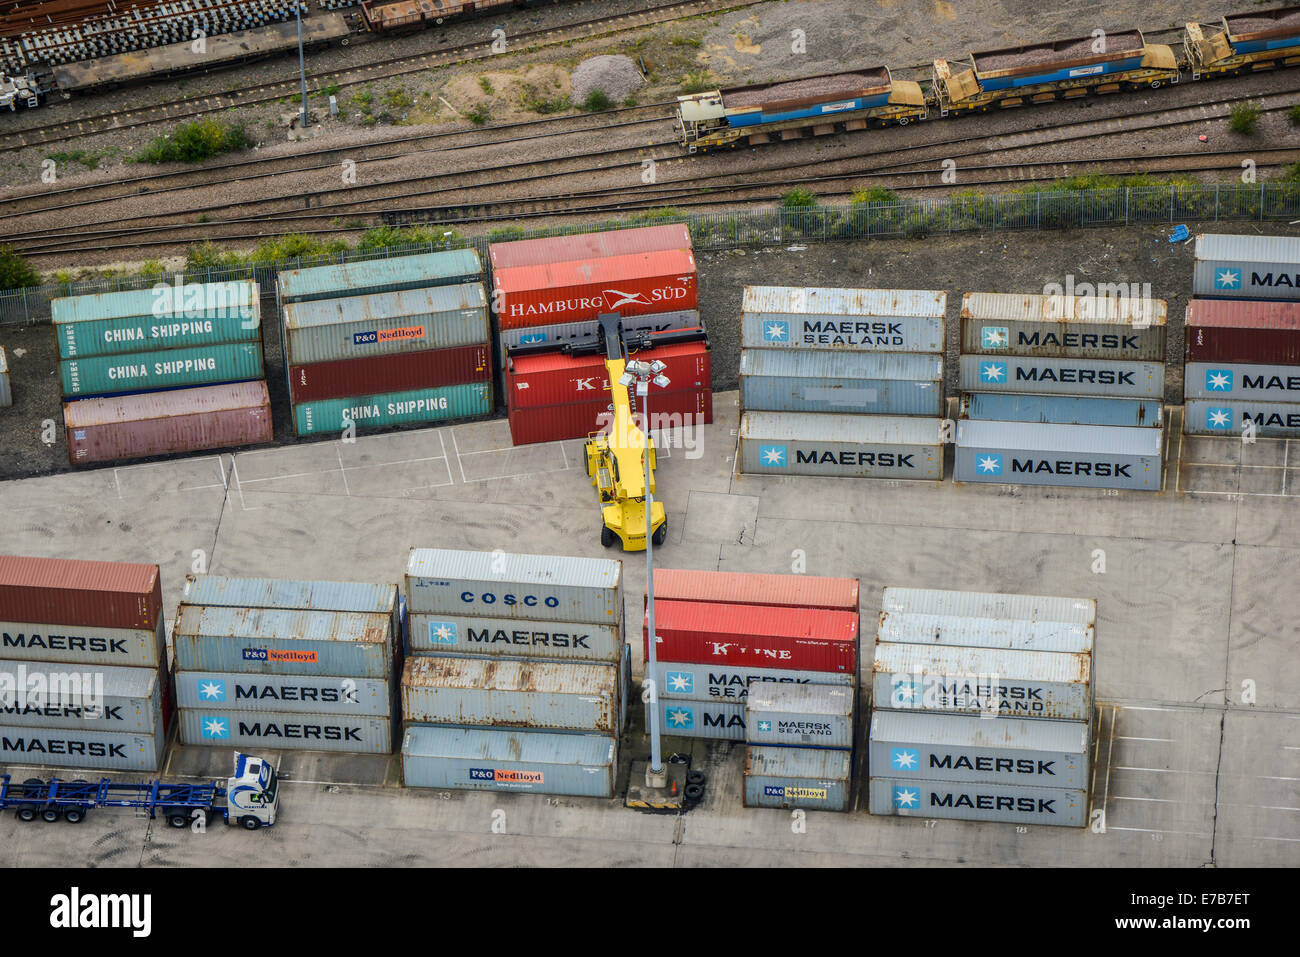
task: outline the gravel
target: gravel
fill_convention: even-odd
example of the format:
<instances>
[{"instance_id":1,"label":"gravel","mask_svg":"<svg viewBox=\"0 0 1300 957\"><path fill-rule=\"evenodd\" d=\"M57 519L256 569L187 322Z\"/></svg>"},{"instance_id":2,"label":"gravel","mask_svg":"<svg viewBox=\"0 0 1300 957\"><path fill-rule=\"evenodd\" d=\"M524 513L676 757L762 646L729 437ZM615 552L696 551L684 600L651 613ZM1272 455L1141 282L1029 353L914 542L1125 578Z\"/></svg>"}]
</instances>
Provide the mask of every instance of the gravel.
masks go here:
<instances>
[{"instance_id":1,"label":"gravel","mask_svg":"<svg viewBox=\"0 0 1300 957\"><path fill-rule=\"evenodd\" d=\"M631 58L621 55L601 55L584 60L574 70L570 78L574 103L581 103L593 91L603 91L614 103L620 103L643 86L644 80L637 65Z\"/></svg>"}]
</instances>

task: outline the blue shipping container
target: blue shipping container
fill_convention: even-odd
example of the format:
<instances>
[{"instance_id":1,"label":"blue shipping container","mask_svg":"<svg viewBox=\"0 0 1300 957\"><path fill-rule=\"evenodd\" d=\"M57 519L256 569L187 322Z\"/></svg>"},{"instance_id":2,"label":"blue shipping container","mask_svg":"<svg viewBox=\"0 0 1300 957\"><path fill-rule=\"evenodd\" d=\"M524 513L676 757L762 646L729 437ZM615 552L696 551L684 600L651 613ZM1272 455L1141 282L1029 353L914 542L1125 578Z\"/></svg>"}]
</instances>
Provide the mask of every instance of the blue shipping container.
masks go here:
<instances>
[{"instance_id":1,"label":"blue shipping container","mask_svg":"<svg viewBox=\"0 0 1300 957\"><path fill-rule=\"evenodd\" d=\"M424 254L361 261L279 272L277 279L277 293L281 304L324 299L351 297L472 282L479 279L483 270L478 253L471 248Z\"/></svg>"},{"instance_id":2,"label":"blue shipping container","mask_svg":"<svg viewBox=\"0 0 1300 957\"><path fill-rule=\"evenodd\" d=\"M1054 424L1133 426L1162 427L1162 403L1157 400L1125 399L992 393L974 393L963 396L962 417L976 420L1032 422Z\"/></svg>"},{"instance_id":3,"label":"blue shipping container","mask_svg":"<svg viewBox=\"0 0 1300 957\"><path fill-rule=\"evenodd\" d=\"M942 416L943 412L942 356L901 353L863 354L828 351L792 351L765 349L749 349L742 352L740 371L741 407L746 410L858 413Z\"/></svg>"},{"instance_id":4,"label":"blue shipping container","mask_svg":"<svg viewBox=\"0 0 1300 957\"><path fill-rule=\"evenodd\" d=\"M162 390L260 379L264 376L262 346L260 341L235 344L214 345L119 355L62 360L59 365L63 397L87 397Z\"/></svg>"},{"instance_id":5,"label":"blue shipping container","mask_svg":"<svg viewBox=\"0 0 1300 957\"><path fill-rule=\"evenodd\" d=\"M612 796L617 768L617 739L601 735L548 733L511 730L474 730L407 724L401 749L403 784L407 787L493 791L516 791L607 798Z\"/></svg>"}]
</instances>

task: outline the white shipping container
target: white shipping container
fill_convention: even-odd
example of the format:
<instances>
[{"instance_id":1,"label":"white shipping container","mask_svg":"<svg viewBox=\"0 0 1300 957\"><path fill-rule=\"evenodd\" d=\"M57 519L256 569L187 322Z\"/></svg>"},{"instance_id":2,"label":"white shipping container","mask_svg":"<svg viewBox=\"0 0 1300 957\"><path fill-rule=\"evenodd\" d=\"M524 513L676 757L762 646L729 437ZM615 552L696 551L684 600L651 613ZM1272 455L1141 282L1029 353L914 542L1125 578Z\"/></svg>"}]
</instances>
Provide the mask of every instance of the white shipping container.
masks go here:
<instances>
[{"instance_id":1,"label":"white shipping container","mask_svg":"<svg viewBox=\"0 0 1300 957\"><path fill-rule=\"evenodd\" d=\"M915 416L854 415L823 413L745 411L739 430L739 463L741 472L780 475L821 475L872 478L942 480L944 468L943 419Z\"/></svg>"},{"instance_id":2,"label":"white shipping container","mask_svg":"<svg viewBox=\"0 0 1300 957\"><path fill-rule=\"evenodd\" d=\"M607 798L612 796L617 769L618 739L600 735L533 732L520 730L461 729L408 724L402 745L402 780L405 787L493 791L513 791Z\"/></svg>"},{"instance_id":3,"label":"white shipping container","mask_svg":"<svg viewBox=\"0 0 1300 957\"><path fill-rule=\"evenodd\" d=\"M177 706L187 709L217 708L232 711L266 711L330 714L389 716L392 706L392 690L388 682L382 679L326 676L257 674L180 671L175 676Z\"/></svg>"},{"instance_id":4,"label":"white shipping container","mask_svg":"<svg viewBox=\"0 0 1300 957\"><path fill-rule=\"evenodd\" d=\"M891 586L882 591L882 612L887 613L909 613L1032 621L1066 622L1089 626L1096 625L1096 602L1092 599L901 587Z\"/></svg>"},{"instance_id":5,"label":"white shipping container","mask_svg":"<svg viewBox=\"0 0 1300 957\"><path fill-rule=\"evenodd\" d=\"M481 655L617 662L621 656L624 644L618 625L557 621L531 621L518 619L426 614L410 614L411 650L413 654L464 655Z\"/></svg>"},{"instance_id":6,"label":"white shipping container","mask_svg":"<svg viewBox=\"0 0 1300 957\"><path fill-rule=\"evenodd\" d=\"M856 689L821 685L764 685L753 690L747 697L745 715L746 741L752 744L763 744L842 749L852 748L854 741L854 721Z\"/></svg>"},{"instance_id":7,"label":"white shipping container","mask_svg":"<svg viewBox=\"0 0 1300 957\"><path fill-rule=\"evenodd\" d=\"M155 629L124 629L91 627L72 625L0 622L0 658L64 663L157 668L162 661L165 647L165 625L161 619Z\"/></svg>"},{"instance_id":8,"label":"white shipping container","mask_svg":"<svg viewBox=\"0 0 1300 957\"><path fill-rule=\"evenodd\" d=\"M1163 398L1166 366L1159 362L1106 359L971 355L961 355L959 361L959 388L968 393L988 392L1142 398Z\"/></svg>"},{"instance_id":9,"label":"white shipping container","mask_svg":"<svg viewBox=\"0 0 1300 957\"><path fill-rule=\"evenodd\" d=\"M78 728L37 728L0 725L0 764L9 766L8 771L13 774L14 766L54 767L95 770L155 771L160 768L167 740L160 722L152 733L128 733Z\"/></svg>"},{"instance_id":10,"label":"white shipping container","mask_svg":"<svg viewBox=\"0 0 1300 957\"><path fill-rule=\"evenodd\" d=\"M232 711L198 708L180 710L180 739L186 745L211 746L362 753L392 753L393 747L390 718L379 716L248 711Z\"/></svg>"},{"instance_id":11,"label":"white shipping container","mask_svg":"<svg viewBox=\"0 0 1300 957\"><path fill-rule=\"evenodd\" d=\"M870 814L886 816L909 816L925 819L947 819L1074 827L1086 826L1088 818L1087 791L1078 788L1032 787L986 783L919 781L873 776L867 784Z\"/></svg>"},{"instance_id":12,"label":"white shipping container","mask_svg":"<svg viewBox=\"0 0 1300 957\"><path fill-rule=\"evenodd\" d=\"M838 288L746 286L742 306L742 347L752 348L842 349L848 351L894 351L920 353L942 353L944 345L943 325L947 292L923 290L889 290Z\"/></svg>"},{"instance_id":13,"label":"white shipping container","mask_svg":"<svg viewBox=\"0 0 1300 957\"><path fill-rule=\"evenodd\" d=\"M679 663L657 660L657 673L659 677L659 695L681 700L711 701L718 700L743 702L753 687L771 684L826 685L853 688L856 683L856 674L840 672L821 672L758 668L748 668L741 666Z\"/></svg>"},{"instance_id":14,"label":"white shipping container","mask_svg":"<svg viewBox=\"0 0 1300 957\"><path fill-rule=\"evenodd\" d=\"M1094 630L1091 625L1044 620L1018 620L1001 618L881 612L876 641L925 645L1016 649L1030 651L1086 653L1093 649Z\"/></svg>"},{"instance_id":15,"label":"white shipping container","mask_svg":"<svg viewBox=\"0 0 1300 957\"><path fill-rule=\"evenodd\" d=\"M1289 236L1265 236L1218 234L1201 234L1196 237L1193 288L1193 296L1212 298L1279 300L1300 300L1300 238Z\"/></svg>"},{"instance_id":16,"label":"white shipping container","mask_svg":"<svg viewBox=\"0 0 1300 957\"><path fill-rule=\"evenodd\" d=\"M48 728L74 728L150 735L160 726L162 719L162 688L158 668L57 664L48 662L0 660L0 725Z\"/></svg>"},{"instance_id":17,"label":"white shipping container","mask_svg":"<svg viewBox=\"0 0 1300 957\"><path fill-rule=\"evenodd\" d=\"M1163 481L1162 430L1138 427L1115 427L962 420L958 421L953 476L955 482L1001 483L1160 491Z\"/></svg>"}]
</instances>

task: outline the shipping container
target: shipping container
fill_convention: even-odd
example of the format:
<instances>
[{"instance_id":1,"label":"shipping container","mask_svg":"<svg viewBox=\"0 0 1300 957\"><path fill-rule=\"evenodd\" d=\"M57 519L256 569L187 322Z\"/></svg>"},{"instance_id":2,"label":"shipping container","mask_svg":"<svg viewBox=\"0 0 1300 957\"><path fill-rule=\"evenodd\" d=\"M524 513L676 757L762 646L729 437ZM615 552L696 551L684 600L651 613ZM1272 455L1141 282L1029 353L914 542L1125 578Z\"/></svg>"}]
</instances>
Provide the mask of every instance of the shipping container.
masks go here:
<instances>
[{"instance_id":1,"label":"shipping container","mask_svg":"<svg viewBox=\"0 0 1300 957\"><path fill-rule=\"evenodd\" d=\"M705 665L657 660L658 694L681 700L707 701L720 700L745 701L751 688L774 684L809 685L821 685L852 688L856 682L856 675L849 673L806 671L722 665Z\"/></svg>"},{"instance_id":2,"label":"shipping container","mask_svg":"<svg viewBox=\"0 0 1300 957\"><path fill-rule=\"evenodd\" d=\"M62 393L64 397L77 396L116 395L258 379L264 376L262 346L260 340L256 342L171 349L163 351L63 360L59 364Z\"/></svg>"},{"instance_id":3,"label":"shipping container","mask_svg":"<svg viewBox=\"0 0 1300 957\"><path fill-rule=\"evenodd\" d=\"M622 620L621 561L563 556L444 549L412 548L408 558L405 593L410 614L486 615L524 621L581 622L603 624L617 623Z\"/></svg>"},{"instance_id":4,"label":"shipping container","mask_svg":"<svg viewBox=\"0 0 1300 957\"><path fill-rule=\"evenodd\" d=\"M390 717L393 697L389 682L383 679L300 675L266 675L188 671L179 671L175 676L177 703L181 709L199 710L213 708L237 712L271 710L278 712Z\"/></svg>"},{"instance_id":5,"label":"shipping container","mask_svg":"<svg viewBox=\"0 0 1300 957\"><path fill-rule=\"evenodd\" d=\"M868 783L869 813L876 815L912 816L923 819L952 819L1006 823L1074 827L1084 827L1088 820L1088 802L1086 790L1076 788L1030 787L985 783L977 784L911 780L873 776Z\"/></svg>"},{"instance_id":6,"label":"shipping container","mask_svg":"<svg viewBox=\"0 0 1300 957\"><path fill-rule=\"evenodd\" d=\"M417 725L406 725L402 745L402 779L404 787L490 791L516 791L588 797L612 797L617 770L617 739L600 735L550 733L507 730L459 729Z\"/></svg>"},{"instance_id":7,"label":"shipping container","mask_svg":"<svg viewBox=\"0 0 1300 957\"><path fill-rule=\"evenodd\" d=\"M591 434L611 431L613 419L609 397L576 403L525 409L510 407L508 417L513 445L518 445L586 438ZM658 391L652 392L650 404L650 429L654 431L711 424L713 420L713 401L711 388ZM637 410L634 421L641 425L642 417Z\"/></svg>"},{"instance_id":8,"label":"shipping container","mask_svg":"<svg viewBox=\"0 0 1300 957\"><path fill-rule=\"evenodd\" d=\"M699 306L695 259L689 250L671 250L531 266L494 269L493 305L498 304L497 321L502 330L594 319L606 312L633 315L695 309Z\"/></svg>"},{"instance_id":9,"label":"shipping container","mask_svg":"<svg viewBox=\"0 0 1300 957\"><path fill-rule=\"evenodd\" d=\"M1188 362L1184 372L1184 393L1186 398L1250 400L1269 403L1300 402L1300 366L1252 364L1217 362Z\"/></svg>"},{"instance_id":10,"label":"shipping container","mask_svg":"<svg viewBox=\"0 0 1300 957\"><path fill-rule=\"evenodd\" d=\"M1035 358L1009 355L998 357L962 355L960 359L960 388L967 392L991 391L996 392L1113 396L1162 399L1164 391L1165 366L1161 363L1090 359Z\"/></svg>"},{"instance_id":11,"label":"shipping container","mask_svg":"<svg viewBox=\"0 0 1300 957\"><path fill-rule=\"evenodd\" d=\"M618 734L621 704L619 666L608 664L431 657L411 657L406 663L401 684L403 718L407 722L537 730L555 730Z\"/></svg>"},{"instance_id":12,"label":"shipping container","mask_svg":"<svg viewBox=\"0 0 1300 957\"><path fill-rule=\"evenodd\" d=\"M393 752L393 743L390 718L364 715L297 713L265 711L227 711L202 707L180 710L180 742L189 746L218 746L228 748L273 749L383 754Z\"/></svg>"},{"instance_id":13,"label":"shipping container","mask_svg":"<svg viewBox=\"0 0 1300 957\"><path fill-rule=\"evenodd\" d=\"M424 289L288 304L283 307L283 325L288 361L294 365L481 344L489 341L489 321L486 295L481 282Z\"/></svg>"},{"instance_id":14,"label":"shipping container","mask_svg":"<svg viewBox=\"0 0 1300 957\"><path fill-rule=\"evenodd\" d=\"M1033 356L1040 357L1165 361L1167 302L1131 295L1128 286L1103 284L1097 295L1022 295L983 293L965 293L962 305L961 353L971 354Z\"/></svg>"},{"instance_id":15,"label":"shipping container","mask_svg":"<svg viewBox=\"0 0 1300 957\"><path fill-rule=\"evenodd\" d=\"M515 346L529 344L553 343L578 345L595 343L598 339L599 321L594 319L578 322L525 327L500 331L498 338L502 363L509 357L509 349ZM621 317L625 333L640 332L659 332L702 327L699 310L680 310L676 311Z\"/></svg>"},{"instance_id":16,"label":"shipping container","mask_svg":"<svg viewBox=\"0 0 1300 957\"><path fill-rule=\"evenodd\" d=\"M1163 427L1163 408L1160 400L1098 398L1082 396L1057 396L983 392L962 395L960 418L993 421L1015 421L1051 424L1144 427Z\"/></svg>"},{"instance_id":17,"label":"shipping container","mask_svg":"<svg viewBox=\"0 0 1300 957\"><path fill-rule=\"evenodd\" d=\"M795 351L764 349L742 350L740 369L741 406L746 411L823 412L938 416L943 414L942 357L901 353L881 354L862 354L828 351Z\"/></svg>"},{"instance_id":18,"label":"shipping container","mask_svg":"<svg viewBox=\"0 0 1300 957\"><path fill-rule=\"evenodd\" d=\"M1069 486L1157 491L1162 487L1162 429L1064 425L1045 425L1036 423L960 420L957 424L954 480L958 482L981 482Z\"/></svg>"},{"instance_id":19,"label":"shipping container","mask_svg":"<svg viewBox=\"0 0 1300 957\"><path fill-rule=\"evenodd\" d=\"M1089 724L1081 721L1058 721L875 709L872 714L868 747L870 776L935 781L983 782L1042 787L1089 788Z\"/></svg>"},{"instance_id":20,"label":"shipping container","mask_svg":"<svg viewBox=\"0 0 1300 957\"><path fill-rule=\"evenodd\" d=\"M50 622L87 627L154 630L162 618L162 604L158 565L154 564L39 558L0 555L0 621L21 622Z\"/></svg>"},{"instance_id":21,"label":"shipping container","mask_svg":"<svg viewBox=\"0 0 1300 957\"><path fill-rule=\"evenodd\" d=\"M806 748L851 749L854 744L854 723L856 688L806 684L764 684L753 689L745 701L746 741L751 744L772 745Z\"/></svg>"},{"instance_id":22,"label":"shipping container","mask_svg":"<svg viewBox=\"0 0 1300 957\"><path fill-rule=\"evenodd\" d=\"M226 673L365 677L384 679L390 677L394 637L391 616L380 614L198 606L182 604L173 625L172 640L178 671L205 671Z\"/></svg>"},{"instance_id":23,"label":"shipping container","mask_svg":"<svg viewBox=\"0 0 1300 957\"><path fill-rule=\"evenodd\" d=\"M784 606L857 612L859 605L859 581L855 578L824 577L804 575L727 572L703 570L669 569L656 567L653 572L656 600L694 601L733 604Z\"/></svg>"},{"instance_id":24,"label":"shipping container","mask_svg":"<svg viewBox=\"0 0 1300 957\"><path fill-rule=\"evenodd\" d=\"M56 298L50 301L51 315L61 358L107 353L93 351L97 346L128 345L127 352L147 351L151 348L168 348L166 341L184 345L183 337L199 330L173 328L174 323L210 322L232 328L224 321L233 319L248 323L247 331L260 329L260 293L257 283L245 279L212 283L157 283L152 288ZM146 330L158 322L161 334L155 335ZM257 337L241 336L237 341Z\"/></svg>"},{"instance_id":25,"label":"shipping container","mask_svg":"<svg viewBox=\"0 0 1300 957\"><path fill-rule=\"evenodd\" d=\"M360 428L381 428L393 425L427 423L486 416L492 414L494 403L493 389L490 381L301 403L293 406L295 429L298 435L342 432L350 423Z\"/></svg>"},{"instance_id":26,"label":"shipping container","mask_svg":"<svg viewBox=\"0 0 1300 957\"><path fill-rule=\"evenodd\" d=\"M0 725L97 730L149 735L162 726L162 682L157 668L59 664L28 660L24 661L0 661Z\"/></svg>"},{"instance_id":27,"label":"shipping container","mask_svg":"<svg viewBox=\"0 0 1300 957\"><path fill-rule=\"evenodd\" d=\"M1267 363L1283 365L1300 365L1300 303L1293 302L1192 299L1186 309L1186 362Z\"/></svg>"},{"instance_id":28,"label":"shipping container","mask_svg":"<svg viewBox=\"0 0 1300 957\"><path fill-rule=\"evenodd\" d=\"M1199 297L1233 299L1300 300L1300 237L1201 234L1196 237L1193 282L1193 295Z\"/></svg>"},{"instance_id":29,"label":"shipping container","mask_svg":"<svg viewBox=\"0 0 1300 957\"><path fill-rule=\"evenodd\" d=\"M853 756L847 751L814 748L782 747L751 745L746 748L744 771L744 806L748 808L769 808L786 809L801 808L830 811L848 811Z\"/></svg>"},{"instance_id":30,"label":"shipping container","mask_svg":"<svg viewBox=\"0 0 1300 957\"><path fill-rule=\"evenodd\" d=\"M616 662L621 659L625 645L617 623L600 624L558 621L542 621L416 613L410 615L410 637L412 654L487 655L495 657L525 657L543 659Z\"/></svg>"},{"instance_id":31,"label":"shipping container","mask_svg":"<svg viewBox=\"0 0 1300 957\"><path fill-rule=\"evenodd\" d=\"M653 226L495 243L489 244L489 258L493 270L600 259L633 254L692 249L690 230L684 223Z\"/></svg>"},{"instance_id":32,"label":"shipping container","mask_svg":"<svg viewBox=\"0 0 1300 957\"><path fill-rule=\"evenodd\" d=\"M740 667L787 668L800 671L826 671L856 674L857 655L858 615L852 612L679 601L656 600L657 658L667 661ZM648 639L643 627L643 641L648 661Z\"/></svg>"},{"instance_id":33,"label":"shipping container","mask_svg":"<svg viewBox=\"0 0 1300 957\"><path fill-rule=\"evenodd\" d=\"M360 261L301 269L280 271L277 276L277 295L280 305L317 300L353 297L477 282L483 271L478 253L471 248Z\"/></svg>"},{"instance_id":34,"label":"shipping container","mask_svg":"<svg viewBox=\"0 0 1300 957\"><path fill-rule=\"evenodd\" d=\"M77 465L139 458L158 455L264 444L273 441L272 412L266 382L260 380L106 398L79 399L62 405L70 464Z\"/></svg>"},{"instance_id":35,"label":"shipping container","mask_svg":"<svg viewBox=\"0 0 1300 957\"><path fill-rule=\"evenodd\" d=\"M511 358L506 365L506 397L510 407L520 409L588 402L599 399L609 404L611 399L604 354L576 356L556 352ZM712 389L709 342L705 341L664 345L637 352L636 359L648 362L661 361L666 367L661 371L674 391L695 391ZM655 391L651 406L657 408L661 393Z\"/></svg>"},{"instance_id":36,"label":"shipping container","mask_svg":"<svg viewBox=\"0 0 1300 957\"><path fill-rule=\"evenodd\" d=\"M891 586L884 589L882 595L882 612L889 614L901 613L958 616L1026 621L1064 622L1086 626L1096 626L1096 600L1071 597L1042 596L938 589L911 588Z\"/></svg>"},{"instance_id":37,"label":"shipping container","mask_svg":"<svg viewBox=\"0 0 1300 957\"><path fill-rule=\"evenodd\" d=\"M942 353L944 346L944 320L947 294L941 291L747 286L744 292L742 320L742 347L765 348L827 349L870 352Z\"/></svg>"},{"instance_id":38,"label":"shipping container","mask_svg":"<svg viewBox=\"0 0 1300 957\"><path fill-rule=\"evenodd\" d=\"M744 741L746 736L745 719L745 706L743 701L712 700L708 701L688 700L660 697L657 703L657 711L661 735L667 736L719 740ZM651 704L647 702L645 706L645 726L649 729Z\"/></svg>"},{"instance_id":39,"label":"shipping container","mask_svg":"<svg viewBox=\"0 0 1300 957\"><path fill-rule=\"evenodd\" d=\"M1245 402L1229 398L1225 399L1187 399L1184 410L1183 431L1189 435L1241 435L1248 424L1252 424L1258 437L1283 439L1300 438L1300 402Z\"/></svg>"},{"instance_id":40,"label":"shipping container","mask_svg":"<svg viewBox=\"0 0 1300 957\"><path fill-rule=\"evenodd\" d=\"M971 712L1017 718L1037 718L1090 722L1093 699L1091 653L1066 653L1012 649L937 646L911 643L877 643L872 671L872 701L877 708L938 712Z\"/></svg>"},{"instance_id":41,"label":"shipping container","mask_svg":"<svg viewBox=\"0 0 1300 957\"><path fill-rule=\"evenodd\" d=\"M11 766L28 766L117 771L157 771L161 766L166 743L166 735L161 724L151 733L116 732L83 728L37 728L0 725L0 764Z\"/></svg>"},{"instance_id":42,"label":"shipping container","mask_svg":"<svg viewBox=\"0 0 1300 957\"><path fill-rule=\"evenodd\" d=\"M943 419L914 416L871 416L816 413L744 411L739 430L739 471L751 474L800 475L929 480L942 480L944 472Z\"/></svg>"},{"instance_id":43,"label":"shipping container","mask_svg":"<svg viewBox=\"0 0 1300 957\"><path fill-rule=\"evenodd\" d=\"M28 659L60 663L152 668L158 668L165 657L165 622L160 614L158 624L152 629L124 629L89 626L17 622L0 622L0 659Z\"/></svg>"},{"instance_id":44,"label":"shipping container","mask_svg":"<svg viewBox=\"0 0 1300 957\"><path fill-rule=\"evenodd\" d=\"M1094 640L1094 629L1092 625L1046 620L1010 620L1001 618L897 612L882 612L876 638L878 642L892 642L909 644L1069 653L1077 654L1091 652Z\"/></svg>"},{"instance_id":45,"label":"shipping container","mask_svg":"<svg viewBox=\"0 0 1300 957\"><path fill-rule=\"evenodd\" d=\"M291 402L297 404L308 402L480 382L490 382L492 375L489 344L483 344L291 366L288 377Z\"/></svg>"},{"instance_id":46,"label":"shipping container","mask_svg":"<svg viewBox=\"0 0 1300 957\"><path fill-rule=\"evenodd\" d=\"M189 318L166 315L131 316L54 323L60 360L124 354L138 354L182 348L261 341L260 300L254 299L249 307L231 310L225 313Z\"/></svg>"},{"instance_id":47,"label":"shipping container","mask_svg":"<svg viewBox=\"0 0 1300 957\"><path fill-rule=\"evenodd\" d=\"M13 399L11 380L7 359L3 346L0 346L0 408L12 407Z\"/></svg>"}]
</instances>

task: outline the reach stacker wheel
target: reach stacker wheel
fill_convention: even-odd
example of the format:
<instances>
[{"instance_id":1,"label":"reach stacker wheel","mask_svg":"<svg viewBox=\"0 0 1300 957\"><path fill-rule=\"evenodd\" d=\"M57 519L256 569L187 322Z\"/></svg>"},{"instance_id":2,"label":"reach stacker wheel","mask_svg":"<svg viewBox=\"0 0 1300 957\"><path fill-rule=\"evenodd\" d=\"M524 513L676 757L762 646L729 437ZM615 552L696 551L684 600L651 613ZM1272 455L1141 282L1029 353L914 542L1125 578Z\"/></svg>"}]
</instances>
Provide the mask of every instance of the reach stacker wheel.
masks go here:
<instances>
[{"instance_id":1,"label":"reach stacker wheel","mask_svg":"<svg viewBox=\"0 0 1300 957\"><path fill-rule=\"evenodd\" d=\"M603 547L610 548L615 544L617 537L613 531L607 527L602 527L600 540Z\"/></svg>"},{"instance_id":2,"label":"reach stacker wheel","mask_svg":"<svg viewBox=\"0 0 1300 957\"><path fill-rule=\"evenodd\" d=\"M652 537L653 544L656 546L661 546L665 543L666 539L668 525L666 520L654 533Z\"/></svg>"}]
</instances>

